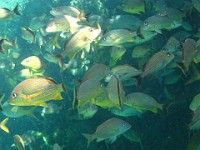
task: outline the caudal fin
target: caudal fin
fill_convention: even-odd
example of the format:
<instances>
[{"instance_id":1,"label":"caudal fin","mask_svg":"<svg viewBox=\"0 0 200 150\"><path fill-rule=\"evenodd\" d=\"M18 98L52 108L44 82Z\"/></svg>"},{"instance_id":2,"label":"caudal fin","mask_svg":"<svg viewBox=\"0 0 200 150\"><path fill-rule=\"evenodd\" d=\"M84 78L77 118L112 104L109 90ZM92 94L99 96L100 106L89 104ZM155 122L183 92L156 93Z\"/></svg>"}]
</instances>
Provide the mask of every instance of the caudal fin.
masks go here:
<instances>
[{"instance_id":1,"label":"caudal fin","mask_svg":"<svg viewBox=\"0 0 200 150\"><path fill-rule=\"evenodd\" d=\"M18 7L18 3L15 8L14 7L13 12L17 15L21 16L23 15L19 12Z\"/></svg>"},{"instance_id":2,"label":"caudal fin","mask_svg":"<svg viewBox=\"0 0 200 150\"><path fill-rule=\"evenodd\" d=\"M9 133L9 130L6 126L7 121L8 123L9 118L7 118L3 120L0 124L0 128L6 132Z\"/></svg>"},{"instance_id":3,"label":"caudal fin","mask_svg":"<svg viewBox=\"0 0 200 150\"><path fill-rule=\"evenodd\" d=\"M88 134L82 133L83 136L88 140L87 144L87 148L94 139L93 136L93 134Z\"/></svg>"}]
</instances>

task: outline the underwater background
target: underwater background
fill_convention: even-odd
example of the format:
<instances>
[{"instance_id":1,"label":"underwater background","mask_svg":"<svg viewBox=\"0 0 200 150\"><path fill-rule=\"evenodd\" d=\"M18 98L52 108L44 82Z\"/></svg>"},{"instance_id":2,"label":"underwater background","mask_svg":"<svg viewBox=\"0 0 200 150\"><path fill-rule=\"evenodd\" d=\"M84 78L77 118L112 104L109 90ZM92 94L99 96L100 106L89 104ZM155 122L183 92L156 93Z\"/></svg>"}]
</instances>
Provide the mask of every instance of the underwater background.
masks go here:
<instances>
[{"instance_id":1,"label":"underwater background","mask_svg":"<svg viewBox=\"0 0 200 150\"><path fill-rule=\"evenodd\" d=\"M59 101L50 101L52 108L34 105L18 107L23 108L23 116L15 117L16 110L10 109L11 115L5 115L3 105L0 121L9 118L7 125L9 134L1 130L0 143L0 150L24 149L37 150L81 150L85 149L92 150L197 150L200 143L199 120L198 116L199 112L200 98L195 99L197 109L191 109L190 105L196 95L200 94L200 33L200 0L123 0L50 0L0 0L0 8L9 10L7 19L0 16L0 86L0 93L6 94L1 103L7 102L13 89L21 82L28 78L50 77L58 83L66 86L67 92L61 92L63 100ZM86 20L80 21L77 25L93 27L102 31L89 44L89 52L82 53L87 47L79 48L73 58L64 58L64 63L72 62L68 68L63 70L62 65L52 56L60 54L67 50L67 44L82 28L73 33L69 31L55 31L43 33L40 29L45 30L54 17L49 11L60 6L70 6L76 8L84 13ZM81 133L95 133L97 127L110 118L119 118L131 125L130 129L123 133L113 130L113 135L117 137L116 141L109 143L106 138L99 142L93 141L87 147L87 140ZM89 93L98 92L98 96L86 99L84 103L81 103L80 93L87 97L92 96L80 92L80 88L83 83L91 79L83 80L85 73L96 64L104 64L109 72L102 75L98 83L105 88L106 92L97 91L98 87L82 87ZM153 98L153 102L147 101L135 104L126 102L128 94L135 92L145 93ZM22 66L21 62L31 56L37 56L42 61L42 70L33 71L31 67ZM116 105L97 103L96 101L103 92L111 99L116 96L118 101ZM126 68L123 73L119 71L115 74L113 68L123 65L128 65L135 68L140 72L136 75ZM98 111L88 110L81 115L76 109L87 104L98 106ZM154 55L162 51L174 56L169 61L162 55L158 57ZM117 85L112 85L109 91L109 77L116 77ZM176 38L176 45L166 45L171 36ZM128 114L119 115L125 110L124 105L133 107ZM32 71L33 75L27 76L20 71L25 68ZM107 32L118 29L123 29L127 31L111 33L106 37ZM102 68L98 68L95 73L91 71L96 77L102 73ZM19 135L23 141L14 142L14 135ZM17 15L13 10L17 5L21 15ZM83 42L81 38L75 40L74 45ZM114 125L107 124L109 132ZM109 42L102 41L108 38L114 38ZM193 45L187 42L187 39L193 40ZM114 47L123 51L122 53L115 51ZM168 8L176 9L181 15L175 12ZM40 18L31 24L34 17ZM11 42L16 39L17 47ZM153 25L147 29L145 24ZM91 114L85 118L84 113ZM22 149L16 144L24 145ZM116 109L117 113L113 113L112 109ZM161 16L166 18L159 21ZM130 33L131 37L125 37ZM75 107L73 103L79 103ZM40 38L43 42L39 43ZM169 22L164 20L167 18Z\"/></svg>"}]
</instances>

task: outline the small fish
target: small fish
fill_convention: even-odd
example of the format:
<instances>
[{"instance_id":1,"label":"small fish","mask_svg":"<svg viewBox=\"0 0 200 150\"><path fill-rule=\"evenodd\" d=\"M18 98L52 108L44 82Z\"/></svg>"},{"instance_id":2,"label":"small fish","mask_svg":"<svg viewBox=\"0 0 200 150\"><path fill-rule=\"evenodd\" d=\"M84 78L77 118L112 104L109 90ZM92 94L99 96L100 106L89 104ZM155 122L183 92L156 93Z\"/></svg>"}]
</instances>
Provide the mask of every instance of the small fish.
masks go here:
<instances>
[{"instance_id":1,"label":"small fish","mask_svg":"<svg viewBox=\"0 0 200 150\"><path fill-rule=\"evenodd\" d=\"M17 134L13 136L14 141L15 145L18 149L19 150L25 150L25 145L23 139Z\"/></svg>"},{"instance_id":2,"label":"small fish","mask_svg":"<svg viewBox=\"0 0 200 150\"><path fill-rule=\"evenodd\" d=\"M62 150L61 146L56 143L53 145L53 149L51 150Z\"/></svg>"},{"instance_id":3,"label":"small fish","mask_svg":"<svg viewBox=\"0 0 200 150\"><path fill-rule=\"evenodd\" d=\"M145 12L145 1L143 0L126 0L124 5L122 6L122 10L125 12L133 14L140 14Z\"/></svg>"},{"instance_id":4,"label":"small fish","mask_svg":"<svg viewBox=\"0 0 200 150\"><path fill-rule=\"evenodd\" d=\"M112 101L116 108L117 106L118 108L122 106L123 102L125 99L125 92L122 84L118 77L117 77L114 75L112 75L110 80L107 86L108 96L111 101Z\"/></svg>"},{"instance_id":5,"label":"small fish","mask_svg":"<svg viewBox=\"0 0 200 150\"><path fill-rule=\"evenodd\" d=\"M120 79L121 81L128 80L131 78L133 78L139 76L142 72L142 71L135 68L127 64L123 64L125 65L119 65L113 68L112 67L111 74L114 75Z\"/></svg>"},{"instance_id":6,"label":"small fish","mask_svg":"<svg viewBox=\"0 0 200 150\"><path fill-rule=\"evenodd\" d=\"M76 18L66 15L63 16L59 16L49 21L45 30L47 33L58 32L70 32L72 34L76 32L84 26L78 24L79 20L80 22L79 18Z\"/></svg>"},{"instance_id":7,"label":"small fish","mask_svg":"<svg viewBox=\"0 0 200 150\"><path fill-rule=\"evenodd\" d=\"M57 55L58 60L60 68L61 67L63 71L64 69L64 62L63 62L66 57L70 58L69 59L69 64L79 52L85 50L88 52L90 51L90 44L98 37L101 32L101 29L99 25L98 28L96 28L87 26L83 28L79 30L79 31L72 35L68 41L66 41L64 51L59 55Z\"/></svg>"},{"instance_id":8,"label":"small fish","mask_svg":"<svg viewBox=\"0 0 200 150\"><path fill-rule=\"evenodd\" d=\"M164 29L172 29L173 22L169 17L165 16L153 15L155 16L152 16L143 21L139 28L138 29L138 33L141 33L143 31L153 31L158 33L162 33L161 30Z\"/></svg>"},{"instance_id":9,"label":"small fish","mask_svg":"<svg viewBox=\"0 0 200 150\"><path fill-rule=\"evenodd\" d=\"M185 15L186 14L181 11L177 9L170 7L164 7L166 8L162 8L159 12L158 15L162 16L166 16L170 18L171 20L176 21L182 21L185 16Z\"/></svg>"},{"instance_id":10,"label":"small fish","mask_svg":"<svg viewBox=\"0 0 200 150\"><path fill-rule=\"evenodd\" d=\"M111 57L109 65L111 67L115 66L119 59L120 60L121 60L126 51L126 49L122 46L113 46L111 50L110 51L110 55Z\"/></svg>"},{"instance_id":11,"label":"small fish","mask_svg":"<svg viewBox=\"0 0 200 150\"><path fill-rule=\"evenodd\" d=\"M147 62L144 66L143 73L142 71L141 77L144 78L146 76L156 72L164 68L174 59L174 55L171 53L163 51L158 51L160 52L155 53Z\"/></svg>"},{"instance_id":12,"label":"small fish","mask_svg":"<svg viewBox=\"0 0 200 150\"><path fill-rule=\"evenodd\" d=\"M135 93L131 93L126 96L126 98L124 102L124 104L132 107L137 109L137 110L141 112L145 110L149 110L155 113L157 113L158 109L162 109L162 107L163 105L158 103L154 98L149 95L148 95L144 93L138 92L133 92Z\"/></svg>"},{"instance_id":13,"label":"small fish","mask_svg":"<svg viewBox=\"0 0 200 150\"><path fill-rule=\"evenodd\" d=\"M192 119L189 125L190 130L195 130L200 128L200 107L198 107L194 112L192 118Z\"/></svg>"},{"instance_id":14,"label":"small fish","mask_svg":"<svg viewBox=\"0 0 200 150\"><path fill-rule=\"evenodd\" d=\"M15 14L20 16L23 14L20 13L18 9L18 5L16 5L16 6L12 11L6 8L0 8L0 19L5 19L10 17Z\"/></svg>"},{"instance_id":15,"label":"small fish","mask_svg":"<svg viewBox=\"0 0 200 150\"><path fill-rule=\"evenodd\" d=\"M42 62L40 58L36 56L30 56L26 58L21 61L21 65L31 70L35 70L33 71L37 70L40 70L44 67Z\"/></svg>"},{"instance_id":16,"label":"small fish","mask_svg":"<svg viewBox=\"0 0 200 150\"><path fill-rule=\"evenodd\" d=\"M30 69L26 68L24 69L23 69L18 72L17 73L18 78L19 77L26 78L31 78L44 77L44 70L36 71L31 71Z\"/></svg>"},{"instance_id":17,"label":"small fish","mask_svg":"<svg viewBox=\"0 0 200 150\"><path fill-rule=\"evenodd\" d=\"M32 18L30 23L29 28L34 31L38 31L39 30L45 26L45 21L46 15L45 14L43 15L38 17L34 17Z\"/></svg>"},{"instance_id":18,"label":"small fish","mask_svg":"<svg viewBox=\"0 0 200 150\"><path fill-rule=\"evenodd\" d=\"M91 79L95 80L100 81L106 77L106 74L107 76L110 72L109 66L108 68L106 65L102 64L94 64L85 74L83 78L83 82L84 81Z\"/></svg>"},{"instance_id":19,"label":"small fish","mask_svg":"<svg viewBox=\"0 0 200 150\"><path fill-rule=\"evenodd\" d=\"M198 94L193 98L192 102L191 102L189 107L191 111L192 109L193 113L200 105L200 93Z\"/></svg>"},{"instance_id":20,"label":"small fish","mask_svg":"<svg viewBox=\"0 0 200 150\"><path fill-rule=\"evenodd\" d=\"M22 34L22 38L28 42L29 43L35 43L36 41L36 39L34 31L33 31L29 28L21 28Z\"/></svg>"},{"instance_id":21,"label":"small fish","mask_svg":"<svg viewBox=\"0 0 200 150\"><path fill-rule=\"evenodd\" d=\"M1 129L6 132L9 133L9 129L6 127L7 121L8 123L9 118L7 118L3 120L0 124L0 129Z\"/></svg>"},{"instance_id":22,"label":"small fish","mask_svg":"<svg viewBox=\"0 0 200 150\"><path fill-rule=\"evenodd\" d=\"M62 108L62 106L59 106L54 103L51 102L47 104L49 106L42 108L41 112L41 116L44 116L48 114L53 114L56 113L57 115Z\"/></svg>"},{"instance_id":23,"label":"small fish","mask_svg":"<svg viewBox=\"0 0 200 150\"><path fill-rule=\"evenodd\" d=\"M67 15L71 16L75 18L79 17L80 19L80 20L84 21L87 19L83 16L85 16L84 12L79 10L80 9L74 8L76 7L66 6L58 6L60 7L53 8L50 12L50 14L54 16L55 17L60 16Z\"/></svg>"},{"instance_id":24,"label":"small fish","mask_svg":"<svg viewBox=\"0 0 200 150\"><path fill-rule=\"evenodd\" d=\"M65 89L63 85L61 84L57 84L53 79L49 78L29 78L31 79L26 79L18 84L13 90L10 95L8 102L10 105L23 106L38 106L47 107L46 101L53 100L62 100L61 92L65 91Z\"/></svg>"},{"instance_id":25,"label":"small fish","mask_svg":"<svg viewBox=\"0 0 200 150\"><path fill-rule=\"evenodd\" d=\"M8 54L11 52L9 52L11 48L16 48L17 49L18 47L17 42L17 38L16 38L12 41L7 40L9 39L3 39L5 38L1 39L0 40L0 52L4 54Z\"/></svg>"},{"instance_id":26,"label":"small fish","mask_svg":"<svg viewBox=\"0 0 200 150\"><path fill-rule=\"evenodd\" d=\"M173 36L169 38L166 44L163 48L164 50L169 52L172 53L180 49L180 45L181 46L179 41L174 37Z\"/></svg>"},{"instance_id":27,"label":"small fish","mask_svg":"<svg viewBox=\"0 0 200 150\"><path fill-rule=\"evenodd\" d=\"M84 119L88 119L93 117L97 112L98 111L98 107L96 105L90 104L85 104L87 105L83 105L77 108L78 112L79 115L83 116Z\"/></svg>"},{"instance_id":28,"label":"small fish","mask_svg":"<svg viewBox=\"0 0 200 150\"><path fill-rule=\"evenodd\" d=\"M119 116L127 117L134 116L141 116L142 114L143 113L134 108L123 104L121 108L122 109L116 108L111 108L111 112L116 115Z\"/></svg>"},{"instance_id":29,"label":"small fish","mask_svg":"<svg viewBox=\"0 0 200 150\"><path fill-rule=\"evenodd\" d=\"M111 144L112 143L117 139L115 138L125 132L131 128L131 125L128 123L118 118L112 118L105 121L105 122L98 126L95 132L96 133L91 134L87 134L83 133L82 135L87 138L88 142L87 146L89 146L89 145L92 141L96 139L96 142L99 142L105 140L109 140Z\"/></svg>"},{"instance_id":30,"label":"small fish","mask_svg":"<svg viewBox=\"0 0 200 150\"><path fill-rule=\"evenodd\" d=\"M150 55L151 54L151 50L152 50L150 46L148 45L139 45L135 47L132 52L132 58L143 58Z\"/></svg>"},{"instance_id":31,"label":"small fish","mask_svg":"<svg viewBox=\"0 0 200 150\"><path fill-rule=\"evenodd\" d=\"M95 104L95 99L105 91L105 87L102 86L99 81L91 79L89 80L87 80L82 83L81 84L79 88L78 89L77 93L78 105L80 106L88 103Z\"/></svg>"},{"instance_id":32,"label":"small fish","mask_svg":"<svg viewBox=\"0 0 200 150\"><path fill-rule=\"evenodd\" d=\"M200 12L200 5L199 0L192 0L192 3L195 9L199 12Z\"/></svg>"},{"instance_id":33,"label":"small fish","mask_svg":"<svg viewBox=\"0 0 200 150\"><path fill-rule=\"evenodd\" d=\"M104 46L114 46L125 43L126 42L134 42L134 38L136 35L136 33L125 29L114 29L116 30L112 30L105 33L98 42L99 45Z\"/></svg>"},{"instance_id":34,"label":"small fish","mask_svg":"<svg viewBox=\"0 0 200 150\"><path fill-rule=\"evenodd\" d=\"M193 39L187 38L189 39L186 39L184 43L182 45L183 48L182 53L182 62L178 63L178 64L182 69L184 74L187 74L184 72L189 71L190 64L191 64L194 58L198 51L197 47L196 46L196 41Z\"/></svg>"}]
</instances>

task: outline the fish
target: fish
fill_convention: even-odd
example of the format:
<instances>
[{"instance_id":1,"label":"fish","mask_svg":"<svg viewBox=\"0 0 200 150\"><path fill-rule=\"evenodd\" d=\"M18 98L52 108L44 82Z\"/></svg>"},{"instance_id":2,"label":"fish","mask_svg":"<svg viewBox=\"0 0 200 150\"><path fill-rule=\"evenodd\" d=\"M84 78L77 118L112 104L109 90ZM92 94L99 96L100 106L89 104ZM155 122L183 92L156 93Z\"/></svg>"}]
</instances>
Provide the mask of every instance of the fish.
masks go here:
<instances>
[{"instance_id":1,"label":"fish","mask_svg":"<svg viewBox=\"0 0 200 150\"><path fill-rule=\"evenodd\" d=\"M17 134L13 136L14 141L15 145L18 149L19 150L25 150L25 145L23 139Z\"/></svg>"},{"instance_id":2,"label":"fish","mask_svg":"<svg viewBox=\"0 0 200 150\"><path fill-rule=\"evenodd\" d=\"M111 75L111 78L107 86L108 96L109 98L113 103L115 107L120 108L122 106L123 102L125 99L125 92L122 84L118 77L114 76L116 75Z\"/></svg>"},{"instance_id":3,"label":"fish","mask_svg":"<svg viewBox=\"0 0 200 150\"><path fill-rule=\"evenodd\" d=\"M144 65L143 70L143 71L140 76L142 78L144 78L146 76L156 72L166 67L174 58L174 54L164 51L160 51L156 53L147 61L148 62Z\"/></svg>"},{"instance_id":4,"label":"fish","mask_svg":"<svg viewBox=\"0 0 200 150\"><path fill-rule=\"evenodd\" d=\"M116 16L112 16L111 19L103 19L104 26L102 27L108 30L124 29L126 29L130 31L135 32L142 22L142 21L139 17L132 15L114 15Z\"/></svg>"},{"instance_id":5,"label":"fish","mask_svg":"<svg viewBox=\"0 0 200 150\"><path fill-rule=\"evenodd\" d=\"M127 64L123 64L125 65L119 65L112 68L111 73L113 75L114 75L119 78L120 81L129 80L131 78L133 78L139 76L142 72L142 71L135 68Z\"/></svg>"},{"instance_id":6,"label":"fish","mask_svg":"<svg viewBox=\"0 0 200 150\"><path fill-rule=\"evenodd\" d=\"M41 111L41 116L43 116L43 117L48 114L54 114L54 113L58 114L62 108L62 106L59 106L54 103L51 102L47 104L49 106L47 107L43 107Z\"/></svg>"},{"instance_id":7,"label":"fish","mask_svg":"<svg viewBox=\"0 0 200 150\"><path fill-rule=\"evenodd\" d=\"M140 33L144 30L145 31L153 31L158 33L162 33L161 30L164 29L172 29L173 22L169 17L165 16L153 15L155 16L152 16L143 21L139 27L138 26L138 31L136 32Z\"/></svg>"},{"instance_id":8,"label":"fish","mask_svg":"<svg viewBox=\"0 0 200 150\"><path fill-rule=\"evenodd\" d=\"M110 67L114 67L118 61L119 60L121 60L126 51L126 49L122 46L113 46L110 51L110 54L111 58L109 64Z\"/></svg>"},{"instance_id":9,"label":"fish","mask_svg":"<svg viewBox=\"0 0 200 150\"><path fill-rule=\"evenodd\" d=\"M200 12L200 7L199 0L192 0L193 7L199 12Z\"/></svg>"},{"instance_id":10,"label":"fish","mask_svg":"<svg viewBox=\"0 0 200 150\"><path fill-rule=\"evenodd\" d=\"M192 110L194 112L200 105L200 93L196 95L193 99L189 106L190 110Z\"/></svg>"},{"instance_id":11,"label":"fish","mask_svg":"<svg viewBox=\"0 0 200 150\"><path fill-rule=\"evenodd\" d=\"M64 50L61 54L57 55L58 61L59 66L64 70L64 60L67 56L69 59L69 64L72 61L77 54L78 53L83 50L86 50L88 53L90 50L90 44L98 37L101 32L101 29L99 25L98 28L94 27L87 26L81 29L70 37L71 38L67 41L66 42L64 46Z\"/></svg>"},{"instance_id":12,"label":"fish","mask_svg":"<svg viewBox=\"0 0 200 150\"><path fill-rule=\"evenodd\" d=\"M94 64L85 74L82 80L83 81L85 81L91 79L95 80L100 81L106 77L110 72L110 68L107 66L103 64Z\"/></svg>"},{"instance_id":13,"label":"fish","mask_svg":"<svg viewBox=\"0 0 200 150\"><path fill-rule=\"evenodd\" d=\"M139 45L135 47L132 51L132 58L143 58L149 56L151 54L151 50L152 50L150 46L148 45Z\"/></svg>"},{"instance_id":14,"label":"fish","mask_svg":"<svg viewBox=\"0 0 200 150\"><path fill-rule=\"evenodd\" d=\"M162 8L158 13L158 15L162 16L166 16L170 18L171 20L176 21L182 22L183 18L185 17L185 13L177 9L170 7L164 7L166 8Z\"/></svg>"},{"instance_id":15,"label":"fish","mask_svg":"<svg viewBox=\"0 0 200 150\"><path fill-rule=\"evenodd\" d=\"M31 70L35 71L42 70L42 69L44 66L40 58L36 56L30 56L26 58L21 61L21 65Z\"/></svg>"},{"instance_id":16,"label":"fish","mask_svg":"<svg viewBox=\"0 0 200 150\"><path fill-rule=\"evenodd\" d=\"M0 129L1 129L7 133L9 133L9 129L6 127L7 121L8 123L9 118L7 118L3 120L0 124Z\"/></svg>"},{"instance_id":17,"label":"fish","mask_svg":"<svg viewBox=\"0 0 200 150\"><path fill-rule=\"evenodd\" d=\"M38 119L34 114L35 107L28 109L26 109L22 107L9 105L7 101L3 103L2 107L3 111L2 112L6 117L13 118L19 118L25 116L31 117L37 119Z\"/></svg>"},{"instance_id":18,"label":"fish","mask_svg":"<svg viewBox=\"0 0 200 150\"><path fill-rule=\"evenodd\" d=\"M111 108L111 112L116 115L119 116L125 117L136 116L141 116L142 114L143 113L134 108L123 104L121 107L121 109L117 108Z\"/></svg>"},{"instance_id":19,"label":"fish","mask_svg":"<svg viewBox=\"0 0 200 150\"><path fill-rule=\"evenodd\" d=\"M43 15L38 17L33 17L30 22L29 27L32 31L38 31L42 28L45 27L46 20L45 17L46 19L46 14Z\"/></svg>"},{"instance_id":20,"label":"fish","mask_svg":"<svg viewBox=\"0 0 200 150\"><path fill-rule=\"evenodd\" d=\"M164 47L162 49L171 53L175 52L179 50L180 50L180 45L181 47L180 43L175 37L171 36L168 40Z\"/></svg>"},{"instance_id":21,"label":"fish","mask_svg":"<svg viewBox=\"0 0 200 150\"><path fill-rule=\"evenodd\" d=\"M67 15L62 15L64 16L60 16L56 17L49 21L49 22L46 27L45 31L48 33L61 32L70 32L72 34L76 32L84 26L78 24L79 20L80 22L79 18L75 18L71 16Z\"/></svg>"},{"instance_id":22,"label":"fish","mask_svg":"<svg viewBox=\"0 0 200 150\"><path fill-rule=\"evenodd\" d=\"M88 103L95 104L95 99L105 91L105 87L103 86L102 85L99 81L91 79L87 80L81 83L81 85L79 87L77 92L78 106L80 106L84 105Z\"/></svg>"},{"instance_id":23,"label":"fish","mask_svg":"<svg viewBox=\"0 0 200 150\"><path fill-rule=\"evenodd\" d=\"M87 105L83 105L77 108L78 112L79 115L83 116L84 119L88 119L93 117L97 112L98 111L98 107L96 105L92 104L85 104Z\"/></svg>"},{"instance_id":24,"label":"fish","mask_svg":"<svg viewBox=\"0 0 200 150\"><path fill-rule=\"evenodd\" d=\"M26 68L24 69L23 69L18 72L17 71L17 76L20 78L31 78L44 77L44 71L46 70L40 70L38 71L34 70L34 71L27 68Z\"/></svg>"},{"instance_id":25,"label":"fish","mask_svg":"<svg viewBox=\"0 0 200 150\"><path fill-rule=\"evenodd\" d=\"M161 109L162 110L163 105L158 103L154 98L147 94L140 92L133 92L135 93L131 93L127 95L125 101L124 99L124 104L128 106L130 106L136 109L141 112L145 110L149 110L155 113L157 113L158 109Z\"/></svg>"},{"instance_id":26,"label":"fish","mask_svg":"<svg viewBox=\"0 0 200 150\"><path fill-rule=\"evenodd\" d=\"M71 17L77 18L77 16L80 20L84 21L86 20L84 12L80 10L77 8L70 6L58 6L60 7L53 8L50 12L50 14L54 16L54 17L66 15L73 16Z\"/></svg>"},{"instance_id":27,"label":"fish","mask_svg":"<svg viewBox=\"0 0 200 150\"><path fill-rule=\"evenodd\" d=\"M8 102L10 105L21 106L37 106L48 107L48 105L46 103L47 101L52 100L62 100L61 92L66 91L64 85L62 84L58 84L51 78L28 78L30 79L26 79L19 83L12 91L8 100Z\"/></svg>"},{"instance_id":28,"label":"fish","mask_svg":"<svg viewBox=\"0 0 200 150\"><path fill-rule=\"evenodd\" d=\"M198 107L194 112L192 118L192 119L189 125L190 130L195 130L200 128L200 107Z\"/></svg>"},{"instance_id":29,"label":"fish","mask_svg":"<svg viewBox=\"0 0 200 150\"><path fill-rule=\"evenodd\" d=\"M36 43L36 39L34 31L33 31L29 28L21 28L22 36L22 38L28 42L29 43Z\"/></svg>"},{"instance_id":30,"label":"fish","mask_svg":"<svg viewBox=\"0 0 200 150\"><path fill-rule=\"evenodd\" d=\"M98 42L98 45L105 46L114 46L122 44L126 42L134 42L134 38L136 35L136 33L125 29L114 29L116 30L112 30L105 33Z\"/></svg>"},{"instance_id":31,"label":"fish","mask_svg":"<svg viewBox=\"0 0 200 150\"><path fill-rule=\"evenodd\" d=\"M12 11L7 8L0 8L0 21L2 19L6 19L10 17L15 14L16 15L22 16L20 15L23 15L19 12L18 7L18 3Z\"/></svg>"},{"instance_id":32,"label":"fish","mask_svg":"<svg viewBox=\"0 0 200 150\"><path fill-rule=\"evenodd\" d=\"M140 14L145 12L145 1L143 0L126 0L124 5L122 6L122 10L125 12L133 14Z\"/></svg>"},{"instance_id":33,"label":"fish","mask_svg":"<svg viewBox=\"0 0 200 150\"><path fill-rule=\"evenodd\" d=\"M98 126L95 132L96 133L91 134L87 134L83 133L82 134L86 139L87 137L88 142L87 146L89 146L92 141L96 139L96 142L99 142L105 140L109 140L111 144L112 143L116 140L116 137L122 134L131 128L131 125L128 123L118 118L112 118L105 121L105 122Z\"/></svg>"},{"instance_id":34,"label":"fish","mask_svg":"<svg viewBox=\"0 0 200 150\"><path fill-rule=\"evenodd\" d=\"M14 48L18 49L17 40L17 38L16 38L12 41L9 40L5 38L1 38L3 39L0 39L0 52L3 54L9 54L10 53L10 49L13 48Z\"/></svg>"},{"instance_id":35,"label":"fish","mask_svg":"<svg viewBox=\"0 0 200 150\"><path fill-rule=\"evenodd\" d=\"M193 39L189 38L185 40L183 44L182 42L182 48L183 46L182 53L182 62L179 62L177 63L180 67L183 73L186 74L185 72L189 71L190 64L191 64L194 58L198 51L197 47L196 46L196 41Z\"/></svg>"},{"instance_id":36,"label":"fish","mask_svg":"<svg viewBox=\"0 0 200 150\"><path fill-rule=\"evenodd\" d=\"M51 150L62 150L61 146L56 143L53 145L53 149Z\"/></svg>"}]
</instances>

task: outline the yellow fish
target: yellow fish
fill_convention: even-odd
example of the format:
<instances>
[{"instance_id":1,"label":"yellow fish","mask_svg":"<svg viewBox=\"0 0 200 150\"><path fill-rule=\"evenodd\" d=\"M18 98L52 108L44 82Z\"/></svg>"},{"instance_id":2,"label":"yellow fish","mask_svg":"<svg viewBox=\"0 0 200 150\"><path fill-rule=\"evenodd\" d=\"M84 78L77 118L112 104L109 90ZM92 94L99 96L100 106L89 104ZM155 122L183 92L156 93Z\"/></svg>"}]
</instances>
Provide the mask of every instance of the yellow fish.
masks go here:
<instances>
[{"instance_id":1,"label":"yellow fish","mask_svg":"<svg viewBox=\"0 0 200 150\"><path fill-rule=\"evenodd\" d=\"M29 78L31 79L26 79L20 83L15 87L11 93L8 103L11 105L22 106L38 106L47 107L47 104L44 102L51 100L62 100L61 92L65 91L63 84L57 84L53 79L49 78Z\"/></svg>"}]
</instances>

